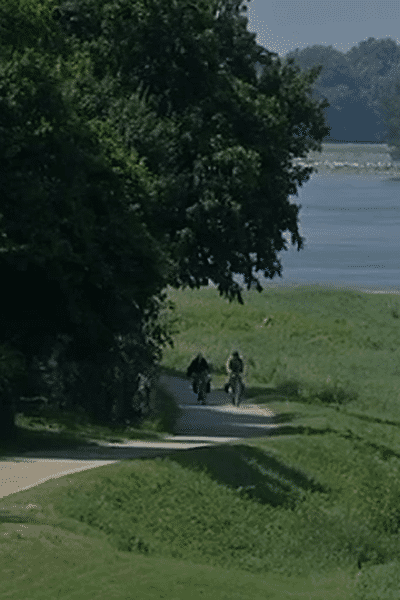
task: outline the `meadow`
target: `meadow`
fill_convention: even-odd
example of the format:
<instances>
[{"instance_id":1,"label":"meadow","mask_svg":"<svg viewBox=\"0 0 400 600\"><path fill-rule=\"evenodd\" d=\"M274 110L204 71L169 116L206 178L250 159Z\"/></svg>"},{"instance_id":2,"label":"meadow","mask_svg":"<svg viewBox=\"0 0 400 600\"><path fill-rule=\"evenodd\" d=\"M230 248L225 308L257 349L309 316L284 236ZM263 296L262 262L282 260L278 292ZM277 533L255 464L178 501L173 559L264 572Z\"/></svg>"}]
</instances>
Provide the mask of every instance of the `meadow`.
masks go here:
<instances>
[{"instance_id":1,"label":"meadow","mask_svg":"<svg viewBox=\"0 0 400 600\"><path fill-rule=\"evenodd\" d=\"M214 388L225 382L225 362L232 349L238 348L246 361L246 402L268 405L276 414L279 425L271 436L182 452L161 458L128 461L66 476L0 500L1 598L195 598L232 599L329 598L367 600L400 598L400 485L398 476L400 463L399 354L396 346L400 314L400 299L397 295L369 294L318 287L281 287L272 285L260 295L253 290L244 294L245 306L231 304L219 297L215 289L168 291L175 304L175 346L165 351L162 367L168 373L182 375L193 356L201 349L212 364Z\"/></svg>"}]
</instances>

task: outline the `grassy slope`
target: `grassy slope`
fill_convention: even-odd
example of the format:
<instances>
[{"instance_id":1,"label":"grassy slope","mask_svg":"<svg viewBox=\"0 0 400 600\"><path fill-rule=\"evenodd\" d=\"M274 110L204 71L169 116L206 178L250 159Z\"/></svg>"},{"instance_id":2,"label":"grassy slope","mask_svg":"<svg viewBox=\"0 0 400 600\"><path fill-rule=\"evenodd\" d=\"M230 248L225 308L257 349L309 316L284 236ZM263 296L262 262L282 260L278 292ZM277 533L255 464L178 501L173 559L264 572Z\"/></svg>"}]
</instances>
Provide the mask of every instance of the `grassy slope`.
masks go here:
<instances>
[{"instance_id":1,"label":"grassy slope","mask_svg":"<svg viewBox=\"0 0 400 600\"><path fill-rule=\"evenodd\" d=\"M184 599L188 598L239 599L246 600L292 598L345 598L354 586L354 570L333 568L329 573L286 577L280 571L274 573L269 566L254 569L252 551L262 537L251 530L245 534L246 521L251 517L253 523L267 514L267 510L244 499L232 490L220 488L211 478L181 466L173 461L147 460L115 465L114 469L99 468L94 472L76 474L45 483L32 490L22 492L2 501L0 549L1 598L26 599L79 598ZM220 531L217 542L209 529L224 515L232 518L231 536ZM277 555L281 548L275 548L270 538L272 555ZM282 521L274 527L282 533ZM249 562L241 565L240 556ZM200 486L204 492L199 499Z\"/></svg>"},{"instance_id":2,"label":"grassy slope","mask_svg":"<svg viewBox=\"0 0 400 600\"><path fill-rule=\"evenodd\" d=\"M392 359L396 355L397 297L280 288L261 295L248 294L246 307L230 306L210 291L173 293L180 316L181 333L176 337L176 348L166 352L164 366L182 372L198 348L213 360L214 382L222 383L225 359L233 346L239 346L245 355L249 395L258 402L267 402L280 416L282 426L271 438L250 440L217 448L194 450L160 459L132 461L67 476L1 500L1 579L10 581L0 592L0 598L126 598L355 598L359 600L396 598L400 587L399 499L399 438L398 379Z\"/></svg>"}]
</instances>

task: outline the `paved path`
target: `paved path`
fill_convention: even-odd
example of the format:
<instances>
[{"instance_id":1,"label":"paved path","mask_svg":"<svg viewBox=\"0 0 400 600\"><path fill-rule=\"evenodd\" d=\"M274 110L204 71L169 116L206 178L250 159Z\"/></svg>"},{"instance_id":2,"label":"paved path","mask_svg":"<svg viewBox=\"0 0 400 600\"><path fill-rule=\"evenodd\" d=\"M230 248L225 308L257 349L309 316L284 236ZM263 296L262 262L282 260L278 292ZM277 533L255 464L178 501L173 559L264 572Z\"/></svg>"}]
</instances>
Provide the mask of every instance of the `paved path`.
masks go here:
<instances>
[{"instance_id":1,"label":"paved path","mask_svg":"<svg viewBox=\"0 0 400 600\"><path fill-rule=\"evenodd\" d=\"M17 457L9 457L0 461L0 498L10 495L37 485L47 480L76 472L117 462L121 460L154 457L188 449L236 441L246 437L267 435L274 426L273 412L245 402L242 407L236 408L230 402L229 397L224 391L214 390L208 395L206 407L197 405L196 398L187 379L163 376L160 381L175 396L182 411L175 428L174 435L165 437L165 441L130 441L125 444L98 442L98 446L88 448L84 446L69 450L38 451L25 453Z\"/></svg>"}]
</instances>

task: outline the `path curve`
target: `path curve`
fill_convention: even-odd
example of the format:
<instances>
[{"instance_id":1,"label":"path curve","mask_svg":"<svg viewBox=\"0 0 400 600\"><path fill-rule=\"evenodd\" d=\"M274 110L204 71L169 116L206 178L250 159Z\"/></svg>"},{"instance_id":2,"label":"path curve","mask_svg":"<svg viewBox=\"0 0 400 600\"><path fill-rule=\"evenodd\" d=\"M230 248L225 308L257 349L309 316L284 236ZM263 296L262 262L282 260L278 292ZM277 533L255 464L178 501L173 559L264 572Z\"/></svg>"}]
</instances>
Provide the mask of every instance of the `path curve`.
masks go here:
<instances>
[{"instance_id":1,"label":"path curve","mask_svg":"<svg viewBox=\"0 0 400 600\"><path fill-rule=\"evenodd\" d=\"M229 396L222 390L214 390L207 396L207 406L199 406L188 379L163 375L159 382L176 397L181 413L176 425L174 434L165 437L165 441L129 441L123 444L102 442L97 442L97 446L88 448L83 446L77 448L28 452L14 457L3 458L0 462L0 499L37 485L45 481L76 472L118 462L122 460L155 457L193 448L237 441L243 438L268 435L273 427L278 426L273 422L274 416L270 410L245 402L238 408L231 405Z\"/></svg>"}]
</instances>

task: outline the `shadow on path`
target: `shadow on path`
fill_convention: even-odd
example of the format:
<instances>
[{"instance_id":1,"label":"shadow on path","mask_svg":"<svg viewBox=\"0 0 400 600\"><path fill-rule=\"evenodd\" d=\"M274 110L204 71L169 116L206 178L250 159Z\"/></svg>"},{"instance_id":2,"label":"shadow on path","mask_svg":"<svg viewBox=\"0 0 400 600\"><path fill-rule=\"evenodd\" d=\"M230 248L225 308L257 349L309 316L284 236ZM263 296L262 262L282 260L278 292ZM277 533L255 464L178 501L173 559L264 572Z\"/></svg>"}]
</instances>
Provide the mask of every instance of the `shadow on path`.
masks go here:
<instances>
[{"instance_id":1,"label":"shadow on path","mask_svg":"<svg viewBox=\"0 0 400 600\"><path fill-rule=\"evenodd\" d=\"M250 404L246 399L239 407L233 406L229 395L222 390L213 390L207 397L207 406L198 405L196 396L192 390L190 380L180 377L162 376L160 381L177 400L181 413L175 425L174 435L189 436L193 435L229 438L234 439L269 435L277 425L274 420L274 415L270 410Z\"/></svg>"},{"instance_id":2,"label":"shadow on path","mask_svg":"<svg viewBox=\"0 0 400 600\"><path fill-rule=\"evenodd\" d=\"M166 436L163 441L145 440L135 440L122 443L112 443L93 440L76 445L76 439L72 447L49 447L2 458L0 462L0 498L34 486L47 480L71 473L120 461L182 453L195 448L204 448L238 441L242 438L266 436L272 433L279 425L274 422L274 415L270 410L246 403L239 407L232 406L229 396L222 390L214 390L208 397L208 405L199 406L188 379L163 375L160 382L174 395L182 411L174 428L174 435ZM48 434L56 439L57 433Z\"/></svg>"}]
</instances>

